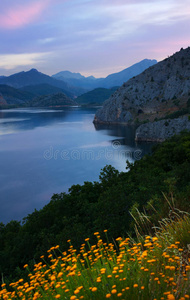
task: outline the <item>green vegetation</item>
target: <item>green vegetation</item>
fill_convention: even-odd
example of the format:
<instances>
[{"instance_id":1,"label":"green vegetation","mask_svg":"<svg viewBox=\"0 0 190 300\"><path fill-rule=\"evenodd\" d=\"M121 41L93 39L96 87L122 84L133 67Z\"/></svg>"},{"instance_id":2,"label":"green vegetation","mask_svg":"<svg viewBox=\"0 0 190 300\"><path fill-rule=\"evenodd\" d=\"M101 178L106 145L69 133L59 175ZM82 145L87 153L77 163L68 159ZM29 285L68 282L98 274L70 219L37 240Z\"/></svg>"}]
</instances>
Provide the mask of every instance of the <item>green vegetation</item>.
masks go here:
<instances>
[{"instance_id":1,"label":"green vegetation","mask_svg":"<svg viewBox=\"0 0 190 300\"><path fill-rule=\"evenodd\" d=\"M27 106L34 107L48 107L65 106L74 106L78 104L73 100L71 99L63 93L55 93L57 94L49 95L43 95L35 98L27 104L29 105Z\"/></svg>"},{"instance_id":2,"label":"green vegetation","mask_svg":"<svg viewBox=\"0 0 190 300\"><path fill-rule=\"evenodd\" d=\"M53 86L49 84L47 84L43 83L45 84L40 84L25 86L19 89L22 91L29 92L27 93L32 93L34 96L47 95L59 93L63 93L65 92L64 89L58 88L60 87Z\"/></svg>"},{"instance_id":3,"label":"green vegetation","mask_svg":"<svg viewBox=\"0 0 190 300\"><path fill-rule=\"evenodd\" d=\"M173 300L177 299L182 300L190 298L190 259L187 252L187 246L190 241L190 217L175 214L171 218L162 220L162 225L153 236L146 236L134 242L129 238L118 238L111 244L107 237L107 230L104 230L103 240L98 232L95 232L96 240L96 244L92 245L90 239L86 238L79 251L73 248L69 239L68 242L70 245L68 251L61 252L59 245L50 248L47 252L48 257L46 260L43 254L40 262L35 264L32 272L27 263L24 267L28 272L28 279L26 282L21 277L17 282L11 283L8 287L3 282L0 294L0 299L68 299L72 300L83 299L118 299L143 300L154 299Z\"/></svg>"},{"instance_id":4,"label":"green vegetation","mask_svg":"<svg viewBox=\"0 0 190 300\"><path fill-rule=\"evenodd\" d=\"M103 88L97 88L82 95L77 97L76 101L78 104L85 105L93 104L94 105L102 105L102 103L106 100L116 91L118 87L114 87L109 89Z\"/></svg>"},{"instance_id":5,"label":"green vegetation","mask_svg":"<svg viewBox=\"0 0 190 300\"><path fill-rule=\"evenodd\" d=\"M184 108L175 112L165 115L167 116L163 119L174 119L180 117L184 115L186 115L190 113L190 108L188 107L186 108Z\"/></svg>"},{"instance_id":6,"label":"green vegetation","mask_svg":"<svg viewBox=\"0 0 190 300\"><path fill-rule=\"evenodd\" d=\"M99 241L102 257L97 258L92 265L95 269L91 269L89 257L84 258L84 265L80 265L77 260L76 272L84 272L82 277L88 278L88 283L81 282L79 286L84 286L89 293L94 292L88 288L96 287L101 294L97 294L93 299L101 299L101 295L110 294L107 286L118 285L117 294L122 293L123 285L119 285L119 279L111 281L111 285L101 277L102 287L100 292L96 279L102 268L106 268L107 275L111 275L119 255L122 254L123 263L129 260L130 265L121 267L125 269L123 277L128 277L125 287L130 287L134 284L139 284L138 293L141 285L145 287L145 296L138 298L134 295L131 299L153 299L150 291L164 293L162 299L167 299L165 292L174 293L173 289L183 288L175 298L180 299L187 289L184 281L179 281L181 269L176 261L169 260L174 254L182 260L185 256L185 248L189 242L189 217L176 219L178 210L190 211L190 133L183 133L179 136L176 136L154 148L151 156L146 156L133 164L127 163L128 172L119 172L110 166L106 166L100 173L99 182L86 182L82 185L74 185L69 189L69 193L54 194L49 204L39 211L35 211L24 219L22 224L16 221L10 222L6 225L0 223L0 272L3 276L3 281L7 284L20 278L27 279L28 275L27 270L23 271L23 265L28 264L32 270L34 263L39 264L40 256L44 254L44 260L48 259L47 249L59 244L61 251L66 251L68 247L67 240L71 239L73 247L80 251L80 247L86 237L90 238L91 244L95 244L97 240L93 233L98 232L103 233L104 229L108 229L107 238L111 241L119 236L124 236L128 234L133 238L138 234L139 241L144 244L142 236L149 234L155 235L154 226L160 226L160 220L172 214L171 220L162 224L162 230L158 237L159 243L162 247L159 253L159 247L148 249L147 258L156 259L155 265L153 260L149 272L144 276L143 266L146 270L148 262L143 260L138 267L137 263L145 250L146 245L135 245L131 242L128 250L128 245L120 252L113 250L113 262L109 263L104 251L111 246L106 246ZM63 282L68 270L61 270L60 258L55 267L51 267L51 275L56 277L55 284L59 273L53 274L58 271L63 273ZM71 277L69 283L69 299L76 288L79 283L75 277ZM158 288L154 278L149 286L148 284L151 273L159 274L158 279L164 289ZM54 299L57 294L61 295L52 283L50 292L52 298L48 296L42 299ZM184 255L180 255L180 249L170 246L176 241L180 241L180 247L184 247ZM48 273L48 264L40 270ZM134 261L127 255L135 252ZM92 299L83 292L84 299ZM173 267L165 272L165 266ZM170 285L170 273L174 283ZM49 257L55 259L50 263L55 264L57 258ZM166 283L161 277L165 274ZM131 272L127 273L126 268L130 268ZM72 259L74 254L69 249ZM132 248L137 246L137 252ZM117 296L111 294L112 299ZM71 258L70 264L74 263ZM171 248L166 249L166 245ZM128 294L124 294L124 299ZM136 224L141 225L137 228ZM137 292L133 290L132 294Z\"/></svg>"},{"instance_id":7,"label":"green vegetation","mask_svg":"<svg viewBox=\"0 0 190 300\"><path fill-rule=\"evenodd\" d=\"M32 92L22 91L20 90L7 85L1 84L0 85L0 92L6 100L8 105L21 105L30 100L33 99L34 95Z\"/></svg>"}]
</instances>

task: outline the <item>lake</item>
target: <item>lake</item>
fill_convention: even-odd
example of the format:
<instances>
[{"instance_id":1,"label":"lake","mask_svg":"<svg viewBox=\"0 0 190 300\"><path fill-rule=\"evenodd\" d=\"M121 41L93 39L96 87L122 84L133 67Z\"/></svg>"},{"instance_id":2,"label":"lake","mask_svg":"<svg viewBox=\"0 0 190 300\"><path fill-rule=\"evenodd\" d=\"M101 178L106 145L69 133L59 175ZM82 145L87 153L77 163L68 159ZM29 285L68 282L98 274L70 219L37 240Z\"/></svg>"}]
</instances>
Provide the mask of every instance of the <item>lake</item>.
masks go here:
<instances>
[{"instance_id":1,"label":"lake","mask_svg":"<svg viewBox=\"0 0 190 300\"><path fill-rule=\"evenodd\" d=\"M136 144L134 140L134 136L135 132L134 128L123 126L107 126L103 125L95 126L92 122L97 108L66 108L58 110L50 109L13 109L0 111L0 208L0 222L6 223L12 220L20 220L36 209L40 209L50 201L51 197L54 193L66 192L71 185L76 184L81 184L85 181L98 181L100 171L106 164L110 164L120 171L125 171L127 159L132 162L141 158L145 154L151 151L151 144L144 143Z\"/></svg>"}]
</instances>

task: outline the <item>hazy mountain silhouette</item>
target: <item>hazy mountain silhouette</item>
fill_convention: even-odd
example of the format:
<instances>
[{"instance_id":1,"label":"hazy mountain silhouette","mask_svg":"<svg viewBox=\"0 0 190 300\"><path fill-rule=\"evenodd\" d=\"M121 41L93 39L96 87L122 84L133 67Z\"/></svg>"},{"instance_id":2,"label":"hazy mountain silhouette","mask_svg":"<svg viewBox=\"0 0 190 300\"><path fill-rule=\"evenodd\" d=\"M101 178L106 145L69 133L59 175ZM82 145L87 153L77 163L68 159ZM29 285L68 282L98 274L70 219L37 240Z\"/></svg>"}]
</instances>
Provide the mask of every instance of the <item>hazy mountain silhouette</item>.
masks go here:
<instances>
[{"instance_id":1,"label":"hazy mountain silhouette","mask_svg":"<svg viewBox=\"0 0 190 300\"><path fill-rule=\"evenodd\" d=\"M66 95L70 97L74 97L79 95L86 91L83 90L75 87L73 87L69 86L66 82L58 80L47 75L42 73L35 69L31 69L31 70L25 72L25 71L14 74L9 76L1 77L0 80L0 84L5 84L15 88L21 88L25 86L33 86L41 84L48 84L55 87L62 89Z\"/></svg>"},{"instance_id":2,"label":"hazy mountain silhouette","mask_svg":"<svg viewBox=\"0 0 190 300\"><path fill-rule=\"evenodd\" d=\"M53 75L52 77L62 81L66 82L70 85L90 90L100 87L106 88L110 88L116 86L120 86L125 82L134 76L138 75L139 74L149 67L157 63L157 62L158 61L154 60L145 59L125 69L120 72L111 74L109 75L105 78L96 78L92 76L86 77L82 75L79 73L73 73L69 71L63 71Z\"/></svg>"}]
</instances>

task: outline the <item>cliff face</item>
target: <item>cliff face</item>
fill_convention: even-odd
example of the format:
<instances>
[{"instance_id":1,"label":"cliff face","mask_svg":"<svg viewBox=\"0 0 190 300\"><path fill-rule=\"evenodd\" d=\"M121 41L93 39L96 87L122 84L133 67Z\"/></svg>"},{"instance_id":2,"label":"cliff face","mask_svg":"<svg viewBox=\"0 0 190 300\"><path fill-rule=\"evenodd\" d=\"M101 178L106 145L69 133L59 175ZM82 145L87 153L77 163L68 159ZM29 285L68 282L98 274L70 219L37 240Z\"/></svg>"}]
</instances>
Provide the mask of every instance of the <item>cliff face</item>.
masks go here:
<instances>
[{"instance_id":1,"label":"cliff face","mask_svg":"<svg viewBox=\"0 0 190 300\"><path fill-rule=\"evenodd\" d=\"M190 131L190 121L187 116L186 116L171 120L170 119L166 120L162 120L155 122L150 122L139 126L136 131L135 138L136 141L144 141L157 142L161 142L168 138L169 138L175 134L179 134L181 131L185 130Z\"/></svg>"},{"instance_id":2,"label":"cliff face","mask_svg":"<svg viewBox=\"0 0 190 300\"><path fill-rule=\"evenodd\" d=\"M101 109L97 111L94 121L96 123L134 123L138 121L142 122L146 120L150 121L167 116L169 114L187 107L187 102L190 97L190 47L184 50L182 49L170 57L149 68L139 75L129 80L125 83L106 101Z\"/></svg>"}]
</instances>

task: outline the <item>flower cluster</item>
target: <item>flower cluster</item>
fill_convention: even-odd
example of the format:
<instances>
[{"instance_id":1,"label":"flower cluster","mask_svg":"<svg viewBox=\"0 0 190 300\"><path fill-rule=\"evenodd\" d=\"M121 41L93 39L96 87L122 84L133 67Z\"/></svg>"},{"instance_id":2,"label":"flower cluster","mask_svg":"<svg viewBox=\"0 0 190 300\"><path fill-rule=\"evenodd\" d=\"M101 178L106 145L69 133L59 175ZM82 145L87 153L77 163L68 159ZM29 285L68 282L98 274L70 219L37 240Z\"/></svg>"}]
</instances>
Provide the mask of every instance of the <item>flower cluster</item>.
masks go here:
<instances>
[{"instance_id":1,"label":"flower cluster","mask_svg":"<svg viewBox=\"0 0 190 300\"><path fill-rule=\"evenodd\" d=\"M11 299L67 299L73 300L86 299L130 299L134 300L143 299L169 299L171 300L178 299L182 300L190 298L190 259L178 241L169 245L165 248L158 237L146 236L143 242L135 243L128 238L124 239L118 238L114 243L104 242L101 238L98 232L96 232L97 241L97 245L90 245L90 240L87 238L78 253L73 247L70 241L68 241L70 245L67 252L61 252L58 245L52 248L47 251L47 259L43 256L41 257L42 261L36 264L31 273L27 264L23 267L29 270L28 281L21 279L7 287L4 283L0 292L0 299L8 300Z\"/></svg>"}]
</instances>

